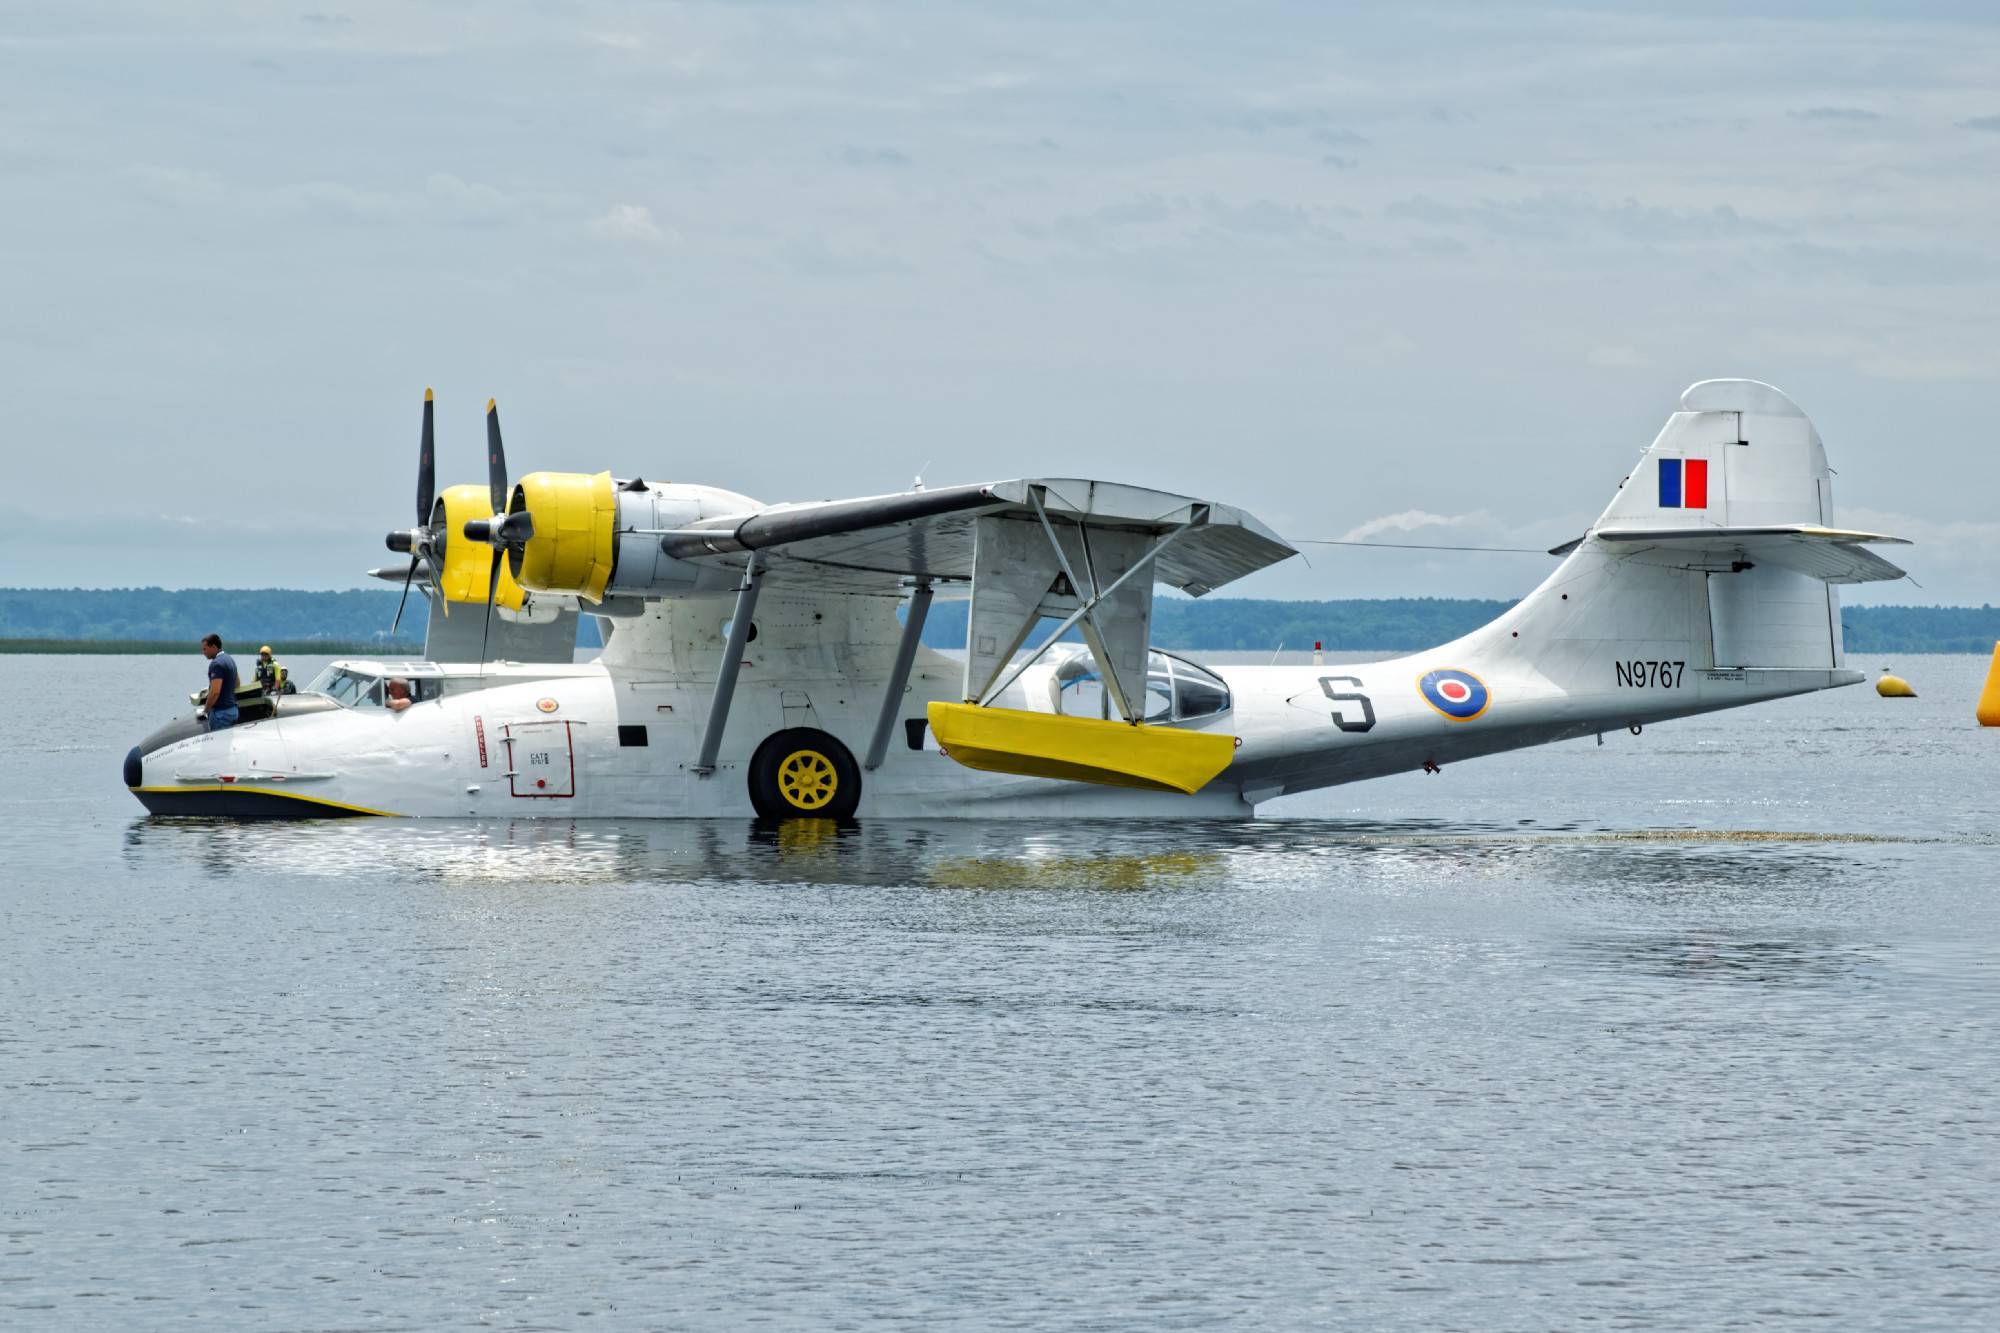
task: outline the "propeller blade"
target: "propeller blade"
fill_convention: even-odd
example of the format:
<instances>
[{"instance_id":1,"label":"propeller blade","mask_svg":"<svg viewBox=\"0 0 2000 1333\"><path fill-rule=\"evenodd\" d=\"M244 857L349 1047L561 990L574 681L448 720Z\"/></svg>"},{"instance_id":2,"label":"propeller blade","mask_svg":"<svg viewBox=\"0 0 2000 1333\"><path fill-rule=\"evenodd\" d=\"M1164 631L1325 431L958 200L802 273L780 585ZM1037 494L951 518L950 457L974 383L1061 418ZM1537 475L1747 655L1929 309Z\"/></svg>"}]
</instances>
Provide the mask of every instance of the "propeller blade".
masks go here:
<instances>
[{"instance_id":1,"label":"propeller blade","mask_svg":"<svg viewBox=\"0 0 2000 1333\"><path fill-rule=\"evenodd\" d=\"M486 624L480 628L480 664L486 664L486 639L494 630L494 594L500 593L500 553L496 549L492 571L486 578Z\"/></svg>"},{"instance_id":2,"label":"propeller blade","mask_svg":"<svg viewBox=\"0 0 2000 1333\"><path fill-rule=\"evenodd\" d=\"M420 527L430 524L435 490L433 404L433 392L428 386L425 391L420 447L420 455L417 488L417 522Z\"/></svg>"},{"instance_id":3,"label":"propeller blade","mask_svg":"<svg viewBox=\"0 0 2000 1333\"><path fill-rule=\"evenodd\" d=\"M397 612L392 623L391 638L394 639L400 624L400 619L406 605L410 590L419 562L419 558L413 554L405 581Z\"/></svg>"},{"instance_id":4,"label":"propeller blade","mask_svg":"<svg viewBox=\"0 0 2000 1333\"><path fill-rule=\"evenodd\" d=\"M497 409L496 400L489 399L486 418L486 427L489 458L489 486L492 511L496 518L506 513L508 498L508 479Z\"/></svg>"}]
</instances>

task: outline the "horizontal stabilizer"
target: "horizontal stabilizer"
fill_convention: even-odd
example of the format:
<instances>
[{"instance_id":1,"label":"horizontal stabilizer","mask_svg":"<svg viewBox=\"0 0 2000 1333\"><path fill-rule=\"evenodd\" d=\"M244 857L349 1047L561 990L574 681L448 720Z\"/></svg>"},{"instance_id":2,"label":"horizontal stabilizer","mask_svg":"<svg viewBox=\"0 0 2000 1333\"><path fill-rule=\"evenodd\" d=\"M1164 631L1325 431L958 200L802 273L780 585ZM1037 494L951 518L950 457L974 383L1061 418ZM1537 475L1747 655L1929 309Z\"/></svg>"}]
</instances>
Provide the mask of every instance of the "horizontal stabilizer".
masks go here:
<instances>
[{"instance_id":1,"label":"horizontal stabilizer","mask_svg":"<svg viewBox=\"0 0 2000 1333\"><path fill-rule=\"evenodd\" d=\"M1901 579L1905 571L1865 548L1866 543L1910 544L1907 540L1879 534L1800 524L1771 526L1601 530L1594 534L1598 539L1629 551L1657 549L1694 560L1722 565L1772 565L1790 569L1830 584L1850 584Z\"/></svg>"}]
</instances>

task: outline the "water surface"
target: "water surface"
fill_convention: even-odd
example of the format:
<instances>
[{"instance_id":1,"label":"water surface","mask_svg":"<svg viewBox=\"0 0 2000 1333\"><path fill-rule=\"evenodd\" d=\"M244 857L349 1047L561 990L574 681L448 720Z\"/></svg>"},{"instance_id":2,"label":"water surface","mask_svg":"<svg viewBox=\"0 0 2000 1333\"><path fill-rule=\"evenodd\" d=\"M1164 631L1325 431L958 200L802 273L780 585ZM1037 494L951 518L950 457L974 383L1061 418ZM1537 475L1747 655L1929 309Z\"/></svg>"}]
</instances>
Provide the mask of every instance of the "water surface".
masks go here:
<instances>
[{"instance_id":1,"label":"water surface","mask_svg":"<svg viewBox=\"0 0 2000 1333\"><path fill-rule=\"evenodd\" d=\"M62 1328L819 1327L1126 1328L1983 1327L2000 1320L2000 1135L1994 1116L2000 734L1971 724L1981 660L1898 660L1923 697L1887 702L1860 688L1288 799L1255 825L939 823L761 830L749 823L150 822L118 783L119 760L202 676L190 658L0 658L0 681L16 700L61 700L0 717L14 776L0 833L0 1326Z\"/></svg>"}]
</instances>

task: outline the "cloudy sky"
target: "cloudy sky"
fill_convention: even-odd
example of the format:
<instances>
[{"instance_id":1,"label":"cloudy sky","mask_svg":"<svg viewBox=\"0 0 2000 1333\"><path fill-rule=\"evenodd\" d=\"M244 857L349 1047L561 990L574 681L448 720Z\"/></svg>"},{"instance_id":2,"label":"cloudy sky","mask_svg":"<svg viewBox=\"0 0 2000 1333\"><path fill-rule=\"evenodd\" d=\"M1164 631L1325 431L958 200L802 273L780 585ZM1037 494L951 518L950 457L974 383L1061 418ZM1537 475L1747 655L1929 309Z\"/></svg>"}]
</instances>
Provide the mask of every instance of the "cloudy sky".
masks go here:
<instances>
[{"instance_id":1,"label":"cloudy sky","mask_svg":"<svg viewBox=\"0 0 2000 1333\"><path fill-rule=\"evenodd\" d=\"M1919 538L1909 583L1862 589L1855 601L1999 602L2000 14L1990 3L1569 5L1402 3L1389 18L1326 5L607 3L102 3L68 0L0 11L0 584L354 586L410 512L421 390L436 385L444 479L479 479L481 406L498 395L513 464L708 482L778 501L1032 474L1122 477L1241 504L1288 536L1546 547L1582 531L1691 380L1735 374L1777 382L1806 407L1829 446L1842 521ZM1252 596L1518 595L1543 574L1547 557L1321 549L1236 587Z\"/></svg>"}]
</instances>

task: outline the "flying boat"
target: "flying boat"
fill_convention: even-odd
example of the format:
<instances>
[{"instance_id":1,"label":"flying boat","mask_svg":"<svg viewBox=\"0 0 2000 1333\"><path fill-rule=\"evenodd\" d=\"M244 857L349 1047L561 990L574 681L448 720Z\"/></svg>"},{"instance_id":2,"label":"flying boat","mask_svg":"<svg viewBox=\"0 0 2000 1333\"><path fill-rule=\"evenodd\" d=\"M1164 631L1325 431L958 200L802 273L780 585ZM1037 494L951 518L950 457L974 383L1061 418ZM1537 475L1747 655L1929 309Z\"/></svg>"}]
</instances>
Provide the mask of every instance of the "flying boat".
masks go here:
<instances>
[{"instance_id":1,"label":"flying boat","mask_svg":"<svg viewBox=\"0 0 2000 1333\"><path fill-rule=\"evenodd\" d=\"M1208 665L1150 644L1156 587L1201 597L1297 554L1291 542L1227 503L1099 478L1029 477L844 499L768 504L709 485L545 471L509 478L496 404L486 405L488 481L435 489L434 398L425 391L414 525L387 538L404 563L374 572L403 583L395 629L415 588L429 607L423 657L339 660L263 717L211 734L199 712L170 721L127 754L124 782L154 815L231 817L654 818L1120 817L1238 819L1285 795L1775 699L1863 681L1844 661L1838 586L1904 576L1872 548L1900 539L1836 527L1822 439L1789 396L1760 381L1720 378L1692 385L1586 533L1549 553L1561 561L1534 591L1486 626L1433 650L1346 665ZM922 631L935 598L969 600L963 655L927 648ZM605 646L592 662L574 660L579 616L596 616Z\"/></svg>"}]
</instances>

